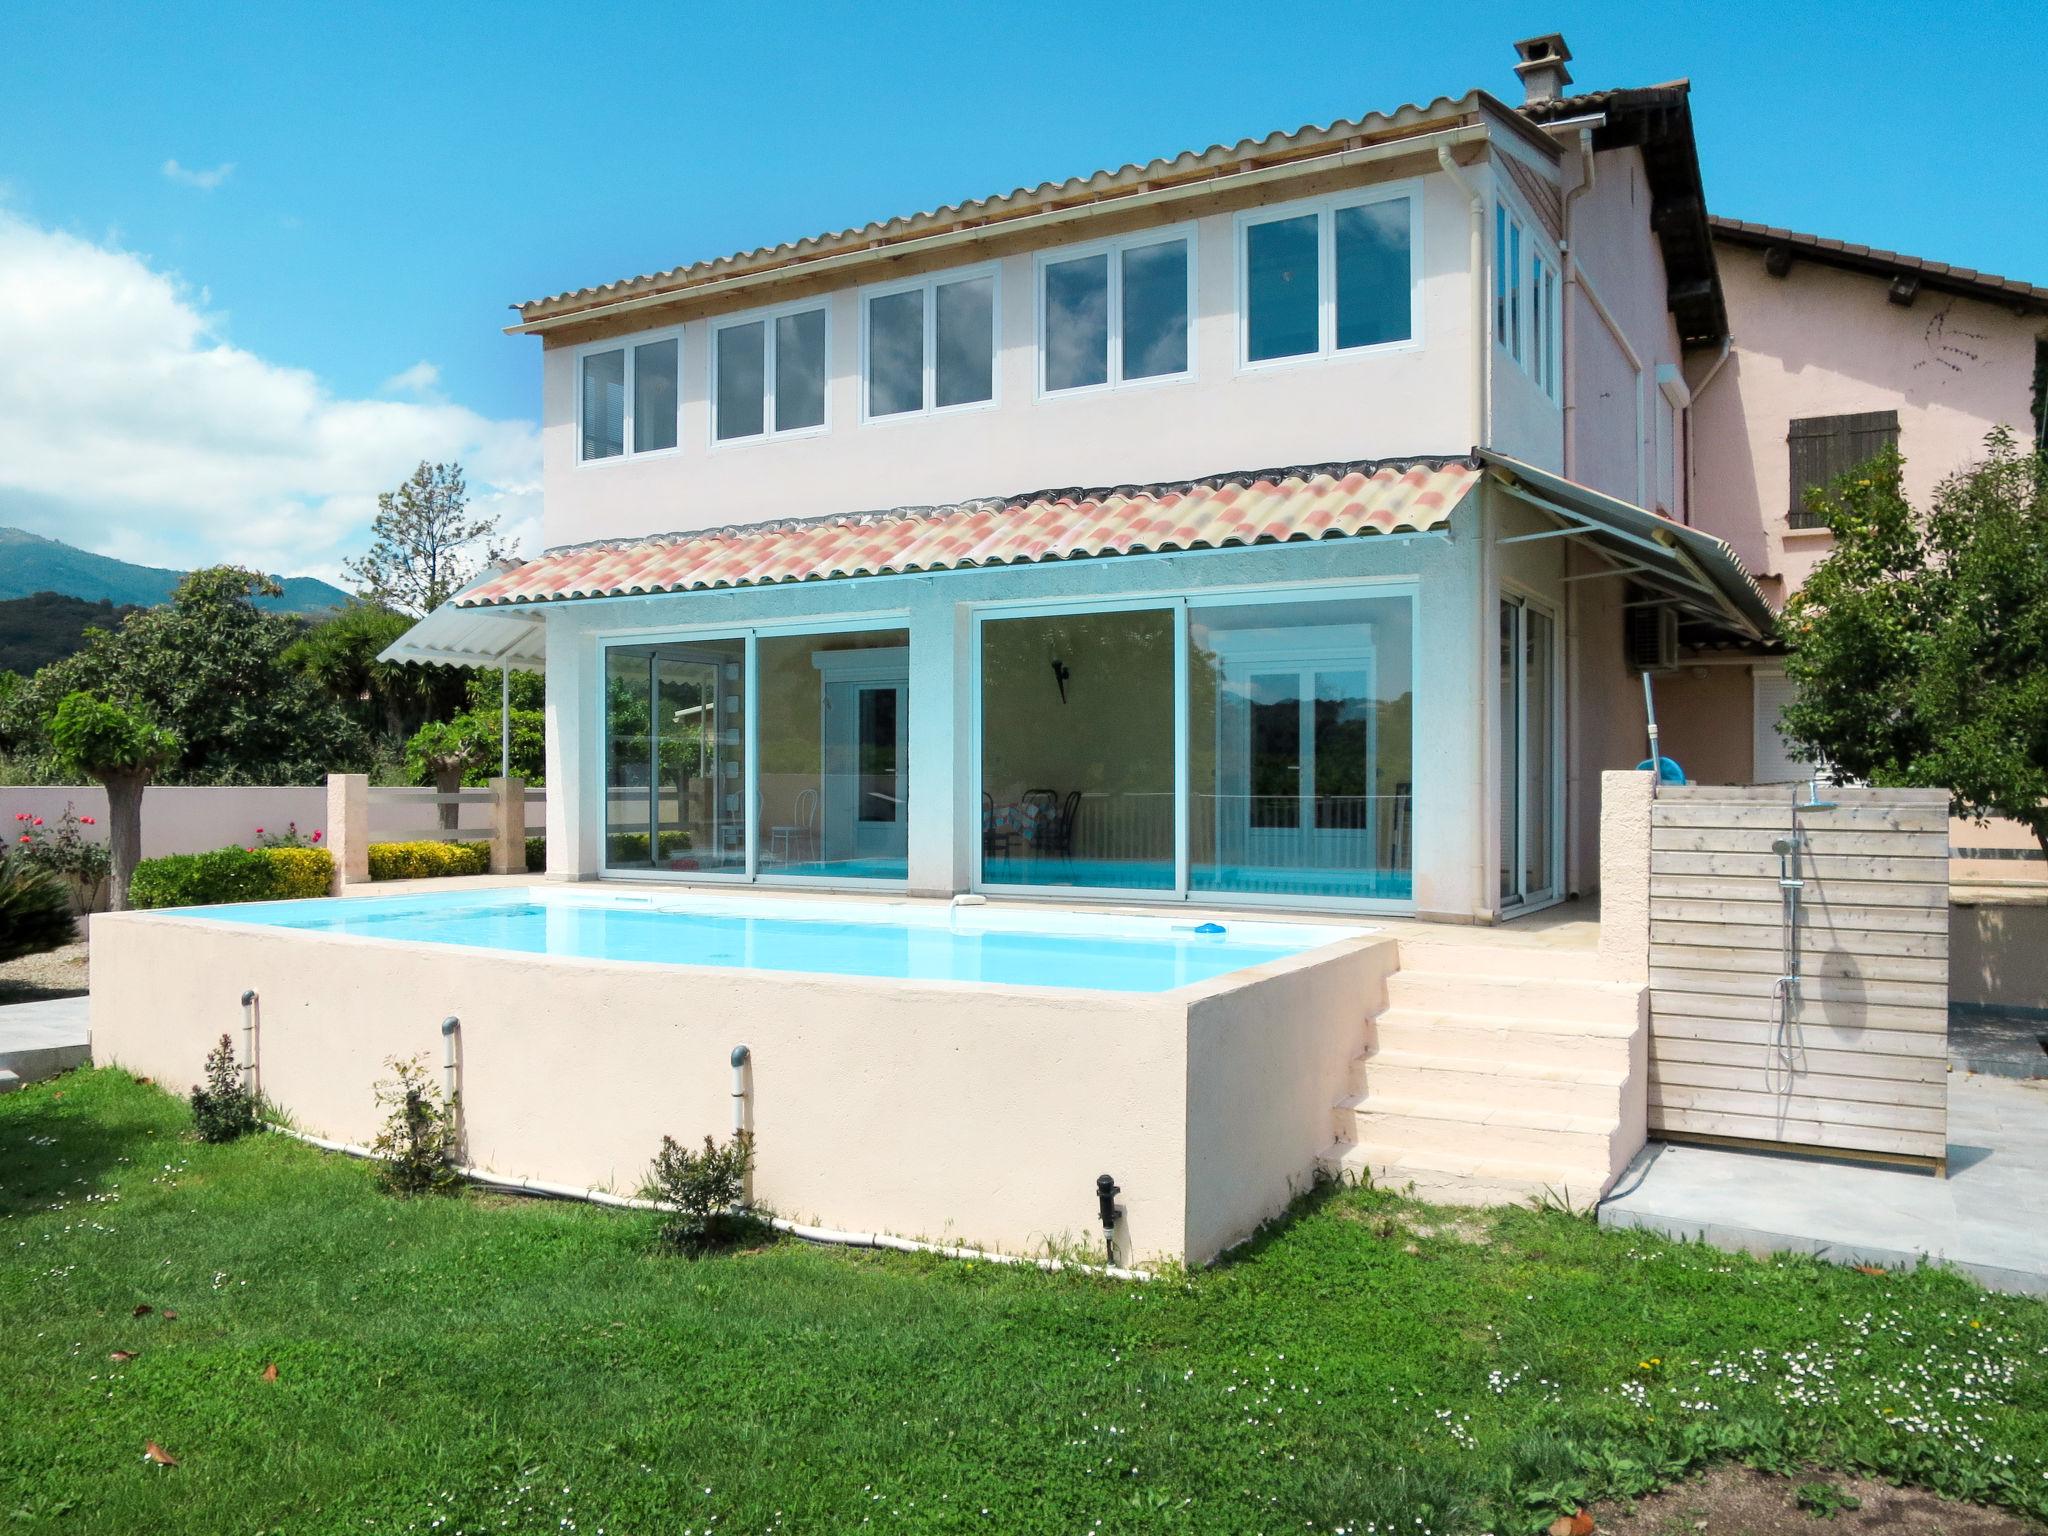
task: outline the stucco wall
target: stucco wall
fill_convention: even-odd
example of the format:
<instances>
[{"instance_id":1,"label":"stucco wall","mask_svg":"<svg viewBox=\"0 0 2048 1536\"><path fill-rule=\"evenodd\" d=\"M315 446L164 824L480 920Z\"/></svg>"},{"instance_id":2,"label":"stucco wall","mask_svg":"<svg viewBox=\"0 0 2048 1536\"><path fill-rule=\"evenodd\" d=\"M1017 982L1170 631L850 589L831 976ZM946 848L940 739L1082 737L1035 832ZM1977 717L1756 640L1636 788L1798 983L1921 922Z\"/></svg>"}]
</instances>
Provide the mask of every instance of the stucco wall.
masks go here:
<instances>
[{"instance_id":1,"label":"stucco wall","mask_svg":"<svg viewBox=\"0 0 2048 1536\"><path fill-rule=\"evenodd\" d=\"M1417 268L1423 280L1421 328L1413 346L1240 371L1234 206L1197 218L1193 379L1039 399L1033 258L1027 250L1000 258L997 403L988 409L860 423L858 290L840 289L830 296L826 430L815 436L711 445L709 318L684 322L681 451L671 457L576 463L574 350L550 345L543 363L542 422L546 540L549 546L589 539L1010 494L1044 487L1161 481L1237 469L1354 458L1462 452L1471 447L1467 203L1430 161L1415 159L1389 171L1370 167L1260 196L1261 204L1387 179L1414 181L1424 200ZM1073 231L1089 241L1118 227Z\"/></svg>"},{"instance_id":2,"label":"stucco wall","mask_svg":"<svg viewBox=\"0 0 2048 1536\"><path fill-rule=\"evenodd\" d=\"M1984 436L1997 423L2013 424L2023 437L2028 426L2035 341L2048 321L1966 298L1924 292L1911 307L1889 303L1885 279L1796 260L1783 280L1766 273L1763 251L1721 243L1715 247L1735 339L1732 354L1695 408L1697 524L1730 542L1751 570L1783 581L1779 597L1794 591L1832 544L1825 531L1787 531L1790 496L1787 432L1792 418L1897 409L1908 497L1923 506L1939 479L1981 455Z\"/></svg>"},{"instance_id":3,"label":"stucco wall","mask_svg":"<svg viewBox=\"0 0 2048 1536\"><path fill-rule=\"evenodd\" d=\"M325 827L326 794L324 786L252 786L178 787L157 785L145 789L142 819L143 857L210 851L224 846L253 844L259 828L280 834L294 820L304 835ZM55 828L67 805L97 820L95 841L105 842L107 805L104 788L93 786L25 786L0 788L0 826L13 835L13 817L21 811L45 818L45 831Z\"/></svg>"},{"instance_id":4,"label":"stucco wall","mask_svg":"<svg viewBox=\"0 0 2048 1536\"><path fill-rule=\"evenodd\" d=\"M442 1017L459 1016L465 1158L498 1174L634 1192L664 1133L686 1142L730 1129L731 1048L749 1044L756 1198L781 1215L817 1224L1034 1251L1073 1242L1099 1252L1093 1181L1109 1171L1123 1188L1122 1256L1204 1259L1279 1206L1329 1140L1329 1111L1362 1038L1363 997L1384 941L1352 940L1325 966L1299 957L1173 994L1138 995L665 967L492 952L203 922L162 914L116 914L93 919L92 1030L95 1058L182 1088L223 1031L241 1048L239 994L259 993L259 1086L303 1131L366 1144L382 1122L371 1092L389 1057L423 1052L439 1078ZM1204 1107L1200 1182L1189 1185L1189 1107L1198 1090ZM1265 1113L1294 1114L1298 1101L1322 1106L1304 1125L1273 1126ZM1306 1148L1307 1123L1324 1139Z\"/></svg>"},{"instance_id":5,"label":"stucco wall","mask_svg":"<svg viewBox=\"0 0 2048 1536\"><path fill-rule=\"evenodd\" d=\"M1572 411L1565 427L1571 438L1571 478L1636 505L1654 505L1659 480L1651 456L1656 447L1657 368L1679 361L1677 334L1666 305L1666 279L1661 250L1649 223L1651 199L1640 151L1630 148L1599 153L1593 187L1573 202L1572 243L1585 282L1571 305L1568 321ZM1638 374L1583 289L1595 291L1643 366Z\"/></svg>"}]
</instances>

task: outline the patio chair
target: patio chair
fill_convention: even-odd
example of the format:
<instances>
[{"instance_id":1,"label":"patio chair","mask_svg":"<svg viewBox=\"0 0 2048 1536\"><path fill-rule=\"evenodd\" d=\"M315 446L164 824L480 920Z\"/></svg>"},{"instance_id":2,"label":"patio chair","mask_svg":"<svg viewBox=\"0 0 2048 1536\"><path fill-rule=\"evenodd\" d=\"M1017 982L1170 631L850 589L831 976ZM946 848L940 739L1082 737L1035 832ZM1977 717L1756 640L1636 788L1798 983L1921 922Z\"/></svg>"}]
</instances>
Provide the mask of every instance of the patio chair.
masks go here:
<instances>
[{"instance_id":1,"label":"patio chair","mask_svg":"<svg viewBox=\"0 0 2048 1536\"><path fill-rule=\"evenodd\" d=\"M982 795L982 828L984 856L1009 856L1013 851L1015 834L1008 822L1007 816L1000 818L991 793L984 791ZM1003 811L1008 812L1011 808L1006 806Z\"/></svg>"},{"instance_id":2,"label":"patio chair","mask_svg":"<svg viewBox=\"0 0 2048 1536\"><path fill-rule=\"evenodd\" d=\"M774 826L770 833L770 856L784 864L817 859L820 794L816 788L808 787L799 791L795 798L792 823Z\"/></svg>"}]
</instances>

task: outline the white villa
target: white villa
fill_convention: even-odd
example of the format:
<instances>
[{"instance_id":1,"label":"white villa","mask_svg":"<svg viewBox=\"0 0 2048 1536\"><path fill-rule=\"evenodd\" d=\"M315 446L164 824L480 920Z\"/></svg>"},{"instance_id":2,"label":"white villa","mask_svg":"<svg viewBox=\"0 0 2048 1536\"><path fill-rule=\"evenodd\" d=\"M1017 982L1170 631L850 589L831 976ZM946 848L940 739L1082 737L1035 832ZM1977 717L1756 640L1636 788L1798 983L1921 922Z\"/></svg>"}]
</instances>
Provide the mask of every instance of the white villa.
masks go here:
<instances>
[{"instance_id":1,"label":"white villa","mask_svg":"<svg viewBox=\"0 0 2048 1536\"><path fill-rule=\"evenodd\" d=\"M1070 180L521 304L516 329L543 341L546 554L474 584L393 648L399 658L546 668L550 876L1382 911L1482 922L1538 910L1597 883L1597 775L1645 756L1639 669L1683 642L1756 644L1770 633L1772 609L1727 545L1687 523L1690 377L1728 336L1683 84L1571 100L1561 38L1518 44L1529 101L1518 109L1482 92Z\"/></svg>"}]
</instances>

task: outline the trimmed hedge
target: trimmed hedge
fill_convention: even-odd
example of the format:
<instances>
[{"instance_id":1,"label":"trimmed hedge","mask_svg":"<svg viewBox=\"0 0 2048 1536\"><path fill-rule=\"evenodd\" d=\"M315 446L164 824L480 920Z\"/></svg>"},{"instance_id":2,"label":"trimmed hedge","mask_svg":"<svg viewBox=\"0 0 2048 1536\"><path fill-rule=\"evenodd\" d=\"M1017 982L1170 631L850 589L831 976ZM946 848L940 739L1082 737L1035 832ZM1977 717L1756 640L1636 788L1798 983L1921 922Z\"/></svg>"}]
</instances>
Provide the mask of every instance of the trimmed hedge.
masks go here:
<instances>
[{"instance_id":1,"label":"trimmed hedge","mask_svg":"<svg viewBox=\"0 0 2048 1536\"><path fill-rule=\"evenodd\" d=\"M368 848L369 875L372 881L475 875L487 873L490 865L490 844L486 842L450 842L422 840L407 842L373 843Z\"/></svg>"},{"instance_id":2,"label":"trimmed hedge","mask_svg":"<svg viewBox=\"0 0 2048 1536\"><path fill-rule=\"evenodd\" d=\"M546 869L546 841L545 836L538 835L525 838L525 865L528 873L544 873Z\"/></svg>"},{"instance_id":3,"label":"trimmed hedge","mask_svg":"<svg viewBox=\"0 0 2048 1536\"><path fill-rule=\"evenodd\" d=\"M163 856L138 862L129 889L129 904L134 910L327 896L333 875L332 857L325 848L296 847L242 848L231 847L204 853Z\"/></svg>"}]
</instances>

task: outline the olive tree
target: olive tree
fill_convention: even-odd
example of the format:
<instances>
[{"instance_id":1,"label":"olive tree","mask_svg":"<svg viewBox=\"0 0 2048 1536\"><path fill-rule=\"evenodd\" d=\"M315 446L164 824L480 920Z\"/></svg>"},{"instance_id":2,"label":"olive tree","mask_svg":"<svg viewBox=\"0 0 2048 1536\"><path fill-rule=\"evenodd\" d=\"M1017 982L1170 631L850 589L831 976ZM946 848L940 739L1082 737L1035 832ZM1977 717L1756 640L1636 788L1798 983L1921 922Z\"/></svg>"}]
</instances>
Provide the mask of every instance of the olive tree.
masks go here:
<instances>
[{"instance_id":1,"label":"olive tree","mask_svg":"<svg viewBox=\"0 0 2048 1536\"><path fill-rule=\"evenodd\" d=\"M111 872L111 908L116 911L127 910L129 883L140 857L142 800L148 784L162 768L176 759L179 744L176 735L156 724L150 716L84 692L74 692L60 701L51 729L52 742L60 761L71 770L102 784L107 791Z\"/></svg>"}]
</instances>

